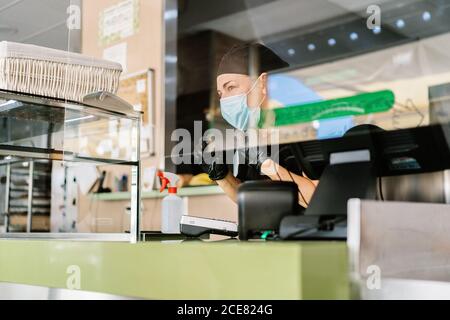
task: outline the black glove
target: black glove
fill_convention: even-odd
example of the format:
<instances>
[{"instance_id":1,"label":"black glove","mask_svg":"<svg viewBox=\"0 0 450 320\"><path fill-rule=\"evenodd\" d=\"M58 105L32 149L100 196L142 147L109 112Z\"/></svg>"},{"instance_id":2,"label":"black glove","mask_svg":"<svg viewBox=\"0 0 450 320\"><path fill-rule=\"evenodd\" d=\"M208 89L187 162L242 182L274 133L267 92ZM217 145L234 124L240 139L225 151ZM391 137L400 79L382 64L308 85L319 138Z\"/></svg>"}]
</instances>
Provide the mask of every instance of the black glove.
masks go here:
<instances>
[{"instance_id":1,"label":"black glove","mask_svg":"<svg viewBox=\"0 0 450 320\"><path fill-rule=\"evenodd\" d=\"M270 159L270 158L267 153L265 148L260 147L258 148L249 148L247 152L248 162L249 160L249 165L254 167L259 174L261 174L261 167L264 162L268 159Z\"/></svg>"},{"instance_id":2,"label":"black glove","mask_svg":"<svg viewBox=\"0 0 450 320\"><path fill-rule=\"evenodd\" d=\"M201 165L203 171L208 174L209 178L214 181L220 180L224 179L227 175L229 171L228 167L225 163L225 157L219 157L216 153L213 146L202 140L196 147L195 145L194 155L195 163Z\"/></svg>"},{"instance_id":3,"label":"black glove","mask_svg":"<svg viewBox=\"0 0 450 320\"><path fill-rule=\"evenodd\" d=\"M265 160L269 159L269 158L264 148L246 148L236 150L234 157L233 166L233 175L238 178L242 180L249 176L252 177L256 175L261 175L261 167Z\"/></svg>"}]
</instances>

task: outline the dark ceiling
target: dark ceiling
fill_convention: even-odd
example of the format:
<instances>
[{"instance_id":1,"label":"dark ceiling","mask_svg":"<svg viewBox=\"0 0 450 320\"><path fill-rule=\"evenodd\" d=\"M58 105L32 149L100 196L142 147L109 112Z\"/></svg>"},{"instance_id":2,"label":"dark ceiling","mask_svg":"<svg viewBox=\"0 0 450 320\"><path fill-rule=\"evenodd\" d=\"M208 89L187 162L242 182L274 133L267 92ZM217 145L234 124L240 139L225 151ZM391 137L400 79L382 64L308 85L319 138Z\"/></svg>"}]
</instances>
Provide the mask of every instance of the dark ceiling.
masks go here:
<instances>
[{"instance_id":1,"label":"dark ceiling","mask_svg":"<svg viewBox=\"0 0 450 320\"><path fill-rule=\"evenodd\" d=\"M352 0L245 0L219 1L197 0L180 0L179 30L180 38L200 31L213 30L246 41L259 41L265 43L292 65L298 67L312 65L377 50L444 33L450 32L450 0L388 0L380 1ZM368 4L377 3L381 10L381 29L369 30L366 25L367 15L366 11Z\"/></svg>"}]
</instances>

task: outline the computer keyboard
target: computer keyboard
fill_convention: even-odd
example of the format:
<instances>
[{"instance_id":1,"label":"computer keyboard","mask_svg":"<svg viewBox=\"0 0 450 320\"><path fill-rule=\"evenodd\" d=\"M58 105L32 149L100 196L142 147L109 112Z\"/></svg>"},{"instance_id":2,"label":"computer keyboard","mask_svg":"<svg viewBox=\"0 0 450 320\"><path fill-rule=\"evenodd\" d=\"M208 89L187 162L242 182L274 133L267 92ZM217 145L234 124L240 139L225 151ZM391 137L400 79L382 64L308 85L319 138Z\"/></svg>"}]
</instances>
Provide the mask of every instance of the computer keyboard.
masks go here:
<instances>
[{"instance_id":1,"label":"computer keyboard","mask_svg":"<svg viewBox=\"0 0 450 320\"><path fill-rule=\"evenodd\" d=\"M227 236L232 237L238 237L238 226L235 222L216 219L205 218L185 215L181 218L180 227L181 233L187 236L194 237L198 237L205 234L214 234Z\"/></svg>"}]
</instances>

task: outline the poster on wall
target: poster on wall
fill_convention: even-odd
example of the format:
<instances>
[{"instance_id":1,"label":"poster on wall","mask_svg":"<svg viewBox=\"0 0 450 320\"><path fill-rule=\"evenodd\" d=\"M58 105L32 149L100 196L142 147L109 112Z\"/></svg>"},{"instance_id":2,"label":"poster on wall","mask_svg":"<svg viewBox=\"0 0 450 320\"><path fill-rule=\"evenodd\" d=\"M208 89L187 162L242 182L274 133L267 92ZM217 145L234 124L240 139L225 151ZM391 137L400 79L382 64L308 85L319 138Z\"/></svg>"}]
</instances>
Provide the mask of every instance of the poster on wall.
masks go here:
<instances>
[{"instance_id":1,"label":"poster on wall","mask_svg":"<svg viewBox=\"0 0 450 320\"><path fill-rule=\"evenodd\" d=\"M143 112L142 118L141 137L141 158L147 158L153 156L155 152L154 132L155 128L154 93L154 70L147 70L128 75L121 79L119 89L117 95L134 106L135 110Z\"/></svg>"},{"instance_id":2,"label":"poster on wall","mask_svg":"<svg viewBox=\"0 0 450 320\"><path fill-rule=\"evenodd\" d=\"M102 46L107 46L113 42L122 40L135 34L139 28L139 0L127 0L120 2L113 6L107 8L100 13L99 20L99 44Z\"/></svg>"},{"instance_id":3,"label":"poster on wall","mask_svg":"<svg viewBox=\"0 0 450 320\"><path fill-rule=\"evenodd\" d=\"M123 74L127 72L127 66L128 52L127 45L126 41L121 43L117 44L107 48L103 50L103 59L114 62L119 63L122 67Z\"/></svg>"}]
</instances>

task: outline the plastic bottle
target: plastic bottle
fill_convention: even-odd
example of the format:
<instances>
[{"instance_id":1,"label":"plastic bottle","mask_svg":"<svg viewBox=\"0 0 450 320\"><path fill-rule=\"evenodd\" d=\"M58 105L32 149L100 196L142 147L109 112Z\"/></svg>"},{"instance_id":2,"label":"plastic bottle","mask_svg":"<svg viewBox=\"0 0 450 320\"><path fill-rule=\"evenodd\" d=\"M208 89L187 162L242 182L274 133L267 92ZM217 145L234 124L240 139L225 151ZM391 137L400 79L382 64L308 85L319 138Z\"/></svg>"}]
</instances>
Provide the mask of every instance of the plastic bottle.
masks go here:
<instances>
[{"instance_id":1,"label":"plastic bottle","mask_svg":"<svg viewBox=\"0 0 450 320\"><path fill-rule=\"evenodd\" d=\"M161 223L161 232L164 234L180 234L180 224L181 218L184 212L183 201L177 194L177 189L176 185L179 179L178 176L172 173L164 172L158 172L158 176L161 180L161 188L160 192L163 192L167 186L169 194L162 200Z\"/></svg>"}]
</instances>

